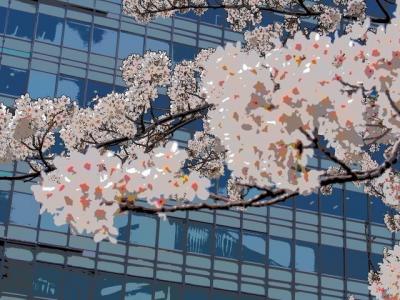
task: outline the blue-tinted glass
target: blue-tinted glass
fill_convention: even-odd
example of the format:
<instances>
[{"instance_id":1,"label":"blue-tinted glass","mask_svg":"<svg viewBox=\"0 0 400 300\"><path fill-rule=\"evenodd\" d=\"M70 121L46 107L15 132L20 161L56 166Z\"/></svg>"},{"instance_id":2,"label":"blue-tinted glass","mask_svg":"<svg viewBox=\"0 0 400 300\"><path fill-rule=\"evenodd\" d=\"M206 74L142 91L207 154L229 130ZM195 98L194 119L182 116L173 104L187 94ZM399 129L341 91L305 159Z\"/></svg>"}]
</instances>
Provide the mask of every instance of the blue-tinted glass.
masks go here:
<instances>
[{"instance_id":1,"label":"blue-tinted glass","mask_svg":"<svg viewBox=\"0 0 400 300\"><path fill-rule=\"evenodd\" d=\"M152 299L153 287L151 283L145 280L138 280L132 281L134 280L129 280L126 284L125 298L123 299L128 300L150 300Z\"/></svg>"},{"instance_id":2,"label":"blue-tinted glass","mask_svg":"<svg viewBox=\"0 0 400 300\"><path fill-rule=\"evenodd\" d=\"M141 245L155 247L156 228L157 222L155 218L150 216L140 215L134 214L136 215L132 215L132 220L130 238L131 243L137 244Z\"/></svg>"},{"instance_id":3,"label":"blue-tinted glass","mask_svg":"<svg viewBox=\"0 0 400 300\"><path fill-rule=\"evenodd\" d=\"M90 299L89 296L93 289L88 287L92 287L93 277L89 273L82 271L76 271L73 272L69 271L64 272L65 276L66 288L63 289L64 295L63 299L75 299L79 300Z\"/></svg>"},{"instance_id":4,"label":"blue-tinted glass","mask_svg":"<svg viewBox=\"0 0 400 300\"><path fill-rule=\"evenodd\" d=\"M169 43L164 41L156 40L155 39L147 38L146 43L146 50L159 51L165 51L168 55L169 53Z\"/></svg>"},{"instance_id":5,"label":"blue-tinted glass","mask_svg":"<svg viewBox=\"0 0 400 300\"><path fill-rule=\"evenodd\" d=\"M230 292L217 290L213 290L211 299L214 300L234 300L238 299L238 298L237 294ZM240 299L242 299L241 296Z\"/></svg>"},{"instance_id":6,"label":"blue-tinted glass","mask_svg":"<svg viewBox=\"0 0 400 300\"><path fill-rule=\"evenodd\" d=\"M225 194L227 193L227 183L231 175L231 171L226 167L224 167L224 172L223 176L220 177L218 181L218 193Z\"/></svg>"},{"instance_id":7,"label":"blue-tinted glass","mask_svg":"<svg viewBox=\"0 0 400 300\"><path fill-rule=\"evenodd\" d=\"M182 44L177 43L173 43L173 58L174 62L178 62L184 60L191 60L196 57L197 52L197 48L193 46L190 46Z\"/></svg>"},{"instance_id":8,"label":"blue-tinted glass","mask_svg":"<svg viewBox=\"0 0 400 300\"><path fill-rule=\"evenodd\" d=\"M207 254L211 254L211 225L207 224L199 223L195 222L191 222L188 226L187 237L187 251L190 252Z\"/></svg>"},{"instance_id":9,"label":"blue-tinted glass","mask_svg":"<svg viewBox=\"0 0 400 300\"><path fill-rule=\"evenodd\" d=\"M181 294L182 296L182 287L183 286L170 283L164 283L160 281L154 286L155 291L155 295L154 299L161 300L165 300L182 299ZM143 298L138 298L138 300L140 300Z\"/></svg>"},{"instance_id":10,"label":"blue-tinted glass","mask_svg":"<svg viewBox=\"0 0 400 300\"><path fill-rule=\"evenodd\" d=\"M235 229L231 229L226 227L217 227L215 234L215 242L216 250L215 255L218 256L238 259L240 251L239 236L239 231Z\"/></svg>"},{"instance_id":11,"label":"blue-tinted glass","mask_svg":"<svg viewBox=\"0 0 400 300\"><path fill-rule=\"evenodd\" d=\"M94 290L94 298L92 299L109 299L111 300L116 299L120 299L122 295L123 287L122 278L112 277L109 275L103 275L101 276L97 276L95 282L96 280L96 286Z\"/></svg>"},{"instance_id":12,"label":"blue-tinted glass","mask_svg":"<svg viewBox=\"0 0 400 300\"><path fill-rule=\"evenodd\" d=\"M363 193L360 193L352 191L345 191L345 214L347 218L352 218L356 219L365 220L367 219L367 195Z\"/></svg>"},{"instance_id":13,"label":"blue-tinted glass","mask_svg":"<svg viewBox=\"0 0 400 300\"><path fill-rule=\"evenodd\" d=\"M318 194L316 193L312 193L312 194L305 196L300 196L296 197L295 202L296 208L314 211L317 211L318 209Z\"/></svg>"},{"instance_id":14,"label":"blue-tinted glass","mask_svg":"<svg viewBox=\"0 0 400 300\"><path fill-rule=\"evenodd\" d=\"M333 188L332 193L331 195L326 195L320 194L320 206L321 212L325 213L330 214L341 216L343 215L343 210L342 193L342 189Z\"/></svg>"},{"instance_id":15,"label":"blue-tinted glass","mask_svg":"<svg viewBox=\"0 0 400 300\"><path fill-rule=\"evenodd\" d=\"M65 27L64 38L64 46L87 51L88 49L89 40L90 32L90 28L89 24L82 22L68 20Z\"/></svg>"},{"instance_id":16,"label":"blue-tinted glass","mask_svg":"<svg viewBox=\"0 0 400 300\"><path fill-rule=\"evenodd\" d=\"M117 40L117 32L113 30L107 28L96 26L94 26L93 36L92 41L91 51L95 53L111 56L115 56Z\"/></svg>"},{"instance_id":17,"label":"blue-tinted glass","mask_svg":"<svg viewBox=\"0 0 400 300\"><path fill-rule=\"evenodd\" d=\"M295 253L295 266L296 270L300 271L309 272L316 272L316 259L317 245L310 243L300 242L296 242Z\"/></svg>"},{"instance_id":18,"label":"blue-tinted glass","mask_svg":"<svg viewBox=\"0 0 400 300\"><path fill-rule=\"evenodd\" d=\"M60 96L64 95L69 97L73 100L78 102L80 106L83 106L84 84L84 80L79 78L66 76L60 76L58 80L57 93L55 95Z\"/></svg>"},{"instance_id":19,"label":"blue-tinted glass","mask_svg":"<svg viewBox=\"0 0 400 300\"><path fill-rule=\"evenodd\" d=\"M25 194L14 192L12 199L12 203L10 215L10 223L13 224L23 225L33 227L37 227L38 223L38 218L40 206L38 202L34 199L33 195Z\"/></svg>"},{"instance_id":20,"label":"blue-tinted glass","mask_svg":"<svg viewBox=\"0 0 400 300\"><path fill-rule=\"evenodd\" d=\"M125 58L129 56L131 54L143 54L143 49L144 39L142 36L138 36L136 35L123 32L120 32L119 42L118 55L119 58Z\"/></svg>"},{"instance_id":21,"label":"blue-tinted glass","mask_svg":"<svg viewBox=\"0 0 400 300\"><path fill-rule=\"evenodd\" d=\"M8 218L9 212L8 214L9 208L9 192L1 191L0 192L0 223L6 223Z\"/></svg>"},{"instance_id":22,"label":"blue-tinted glass","mask_svg":"<svg viewBox=\"0 0 400 300\"><path fill-rule=\"evenodd\" d=\"M66 233L68 230L68 226L69 225L65 224L61 226L58 226L54 224L54 218L50 213L46 212L45 211L42 215L41 213L40 223L40 227L43 229L60 232L62 232Z\"/></svg>"},{"instance_id":23,"label":"blue-tinted glass","mask_svg":"<svg viewBox=\"0 0 400 300\"><path fill-rule=\"evenodd\" d=\"M1 7L0 8L0 33L3 33L4 31L6 15L7 10L5 9L7 8Z\"/></svg>"},{"instance_id":24,"label":"blue-tinted glass","mask_svg":"<svg viewBox=\"0 0 400 300\"><path fill-rule=\"evenodd\" d=\"M222 25L226 26L227 24L226 20L227 16L227 15L224 9L210 9L200 16L200 21L203 22L210 23L210 24L222 26Z\"/></svg>"},{"instance_id":25,"label":"blue-tinted glass","mask_svg":"<svg viewBox=\"0 0 400 300\"><path fill-rule=\"evenodd\" d=\"M28 296L32 292L33 272L33 268L32 264L23 263L16 261L12 260L8 260L8 264L6 260L1 271L6 270L6 272L2 272L0 279L0 291L3 293L0 295L5 295L7 293L15 293L19 295L24 295ZM30 299L27 297L20 297L23 299ZM5 298L1 296L0 298ZM23 276L20 275L23 274Z\"/></svg>"},{"instance_id":26,"label":"blue-tinted glass","mask_svg":"<svg viewBox=\"0 0 400 300\"><path fill-rule=\"evenodd\" d=\"M198 14L197 16L193 11L189 11L191 12L183 13L182 14L180 13L175 14L180 17L191 19L197 21L199 18Z\"/></svg>"},{"instance_id":27,"label":"blue-tinted glass","mask_svg":"<svg viewBox=\"0 0 400 300\"><path fill-rule=\"evenodd\" d=\"M22 70L6 66L0 66L0 93L8 94L13 95L21 95L26 93L26 87L28 79L28 74L26 70Z\"/></svg>"},{"instance_id":28,"label":"blue-tinted glass","mask_svg":"<svg viewBox=\"0 0 400 300\"><path fill-rule=\"evenodd\" d=\"M178 250L183 250L184 230L182 221L180 220L170 218L165 221L160 221L159 243L159 247L167 249Z\"/></svg>"},{"instance_id":29,"label":"blue-tinted glass","mask_svg":"<svg viewBox=\"0 0 400 300\"><path fill-rule=\"evenodd\" d=\"M118 230L118 235L117 239L120 241L128 241L130 232L129 234L128 222L129 216L126 214L122 214L117 216L114 218L114 225Z\"/></svg>"},{"instance_id":30,"label":"blue-tinted glass","mask_svg":"<svg viewBox=\"0 0 400 300\"><path fill-rule=\"evenodd\" d=\"M39 14L37 30L36 35L36 39L42 41L59 45L61 43L62 35L64 24L64 19L56 17L43 14Z\"/></svg>"},{"instance_id":31,"label":"blue-tinted glass","mask_svg":"<svg viewBox=\"0 0 400 300\"><path fill-rule=\"evenodd\" d=\"M105 96L113 91L113 88L112 84L110 84L89 80L88 81L86 97L86 106L88 106L92 107L95 105L95 101L92 100L97 96L101 97Z\"/></svg>"},{"instance_id":32,"label":"blue-tinted glass","mask_svg":"<svg viewBox=\"0 0 400 300\"><path fill-rule=\"evenodd\" d=\"M286 267L290 267L291 265L291 241L282 239L275 239L270 238L269 243L269 264L272 266Z\"/></svg>"},{"instance_id":33,"label":"blue-tinted glass","mask_svg":"<svg viewBox=\"0 0 400 300\"><path fill-rule=\"evenodd\" d=\"M200 288L188 285L187 284L184 293L184 300L202 300L209 299L209 288Z\"/></svg>"},{"instance_id":34,"label":"blue-tinted glass","mask_svg":"<svg viewBox=\"0 0 400 300\"><path fill-rule=\"evenodd\" d=\"M168 96L160 94L155 100L154 99L153 106L154 108L167 109L171 108L170 107L170 98Z\"/></svg>"},{"instance_id":35,"label":"blue-tinted glass","mask_svg":"<svg viewBox=\"0 0 400 300\"><path fill-rule=\"evenodd\" d=\"M366 281L368 276L368 257L366 252L359 251L348 249L347 248L346 254L347 252L346 265L346 272L349 277L358 279Z\"/></svg>"},{"instance_id":36,"label":"blue-tinted glass","mask_svg":"<svg viewBox=\"0 0 400 300\"><path fill-rule=\"evenodd\" d=\"M343 248L336 247L325 245L320 245L319 262L320 272L326 274L342 277L343 275L344 258L343 255Z\"/></svg>"},{"instance_id":37,"label":"blue-tinted glass","mask_svg":"<svg viewBox=\"0 0 400 300\"><path fill-rule=\"evenodd\" d=\"M54 97L56 80L56 75L33 70L31 70L30 73L28 87L28 92L32 98Z\"/></svg>"},{"instance_id":38,"label":"blue-tinted glass","mask_svg":"<svg viewBox=\"0 0 400 300\"><path fill-rule=\"evenodd\" d=\"M194 131L203 131L203 120L195 120L191 122L184 126L187 130Z\"/></svg>"},{"instance_id":39,"label":"blue-tinted glass","mask_svg":"<svg viewBox=\"0 0 400 300\"><path fill-rule=\"evenodd\" d=\"M113 90L117 93L124 93L127 89L127 87L121 86L115 86Z\"/></svg>"},{"instance_id":40,"label":"blue-tinted glass","mask_svg":"<svg viewBox=\"0 0 400 300\"><path fill-rule=\"evenodd\" d=\"M265 260L266 243L265 239L265 235L247 232L243 232L242 243L243 243L242 252L243 260L248 261L264 264Z\"/></svg>"},{"instance_id":41,"label":"blue-tinted glass","mask_svg":"<svg viewBox=\"0 0 400 300\"><path fill-rule=\"evenodd\" d=\"M383 259L383 254L381 254L371 253L371 262L369 262L373 265L369 267L372 269L373 271L373 269L377 270L379 269L379 265L377 264L382 263Z\"/></svg>"},{"instance_id":42,"label":"blue-tinted glass","mask_svg":"<svg viewBox=\"0 0 400 300\"><path fill-rule=\"evenodd\" d=\"M47 299L59 299L62 297L62 293L63 277L62 270L50 267L43 264L35 265L34 272L34 276L32 285L33 295L39 297L44 297Z\"/></svg>"},{"instance_id":43,"label":"blue-tinted glass","mask_svg":"<svg viewBox=\"0 0 400 300\"><path fill-rule=\"evenodd\" d=\"M381 199L376 197L370 196L370 214L371 222L380 223L380 224L384 224L384 215L390 213L390 208L383 203Z\"/></svg>"},{"instance_id":44,"label":"blue-tinted glass","mask_svg":"<svg viewBox=\"0 0 400 300\"><path fill-rule=\"evenodd\" d=\"M30 13L11 9L10 10L8 18L8 22L6 32L7 35L23 38L31 39L33 33L34 15Z\"/></svg>"}]
</instances>

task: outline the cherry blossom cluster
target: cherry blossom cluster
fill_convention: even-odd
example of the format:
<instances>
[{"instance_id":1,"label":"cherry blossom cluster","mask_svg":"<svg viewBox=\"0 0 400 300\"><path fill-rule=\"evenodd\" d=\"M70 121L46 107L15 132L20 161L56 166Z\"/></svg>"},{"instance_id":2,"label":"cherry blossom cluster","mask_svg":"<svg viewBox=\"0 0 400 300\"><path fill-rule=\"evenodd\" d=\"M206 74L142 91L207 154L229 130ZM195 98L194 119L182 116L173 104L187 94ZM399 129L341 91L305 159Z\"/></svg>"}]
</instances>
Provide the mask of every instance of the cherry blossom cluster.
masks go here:
<instances>
[{"instance_id":1,"label":"cherry blossom cluster","mask_svg":"<svg viewBox=\"0 0 400 300\"><path fill-rule=\"evenodd\" d=\"M32 190L37 201L42 204L41 213L46 211L52 214L56 225L69 224L75 233L85 233L94 234L94 240L97 242L106 238L115 243L118 232L114 225L114 218L120 211L120 204L123 200L133 204L138 198L147 200L150 205L159 208L165 206L169 198L178 201L206 200L208 196L209 179L200 176L196 170L185 174L181 168L181 164L186 160L187 156L186 152L179 149L177 142L170 142L164 147L157 148L151 153L140 152L136 158L123 163L109 151L100 151L95 148L89 148L85 154L73 150L68 157L57 157L54 161L55 170L49 173L42 173L42 180L40 184L32 186Z\"/></svg>"}]
</instances>

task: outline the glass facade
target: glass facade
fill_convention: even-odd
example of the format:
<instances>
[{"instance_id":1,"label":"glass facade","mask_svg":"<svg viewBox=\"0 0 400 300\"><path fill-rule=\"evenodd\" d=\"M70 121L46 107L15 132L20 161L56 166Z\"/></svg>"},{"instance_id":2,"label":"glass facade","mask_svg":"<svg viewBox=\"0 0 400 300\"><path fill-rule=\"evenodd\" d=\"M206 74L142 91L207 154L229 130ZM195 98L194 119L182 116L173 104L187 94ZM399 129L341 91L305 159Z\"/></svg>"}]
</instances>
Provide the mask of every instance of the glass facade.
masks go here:
<instances>
[{"instance_id":1,"label":"glass facade","mask_svg":"<svg viewBox=\"0 0 400 300\"><path fill-rule=\"evenodd\" d=\"M369 299L366 277L369 268L380 261L383 247L391 247L398 238L386 230L383 224L383 215L390 210L378 199L366 196L354 185L335 185L331 196L317 194L288 201L274 207L232 211L176 213L164 221L152 216L131 213L115 220L119 231L119 242L116 246L107 242L94 243L90 236L73 236L67 226L55 226L49 214L39 215L39 205L30 194L30 182L1 182L0 187L0 297L12 297L20 299L219 299L311 299L340 300L353 293L357 299ZM123 59L132 53L142 54L146 49L167 51L175 62L193 58L200 49L219 45L244 39L240 34L232 32L227 28L223 11L211 11L200 17L194 15L178 16L173 19L161 19L144 26L121 14L121 0L59 1L0 0L0 100L9 106L17 96L29 92L34 98L65 95L70 96L82 106L92 106L94 97L124 89L120 68ZM28 169L24 163L0 165L0 175L24 174ZM201 123L194 123L175 133L174 137L183 145L191 136L193 131L201 129ZM160 114L168 108L168 98L162 94L154 104ZM317 156L309 165L319 168L329 168L329 162ZM215 184L216 191L226 191L226 175Z\"/></svg>"}]
</instances>

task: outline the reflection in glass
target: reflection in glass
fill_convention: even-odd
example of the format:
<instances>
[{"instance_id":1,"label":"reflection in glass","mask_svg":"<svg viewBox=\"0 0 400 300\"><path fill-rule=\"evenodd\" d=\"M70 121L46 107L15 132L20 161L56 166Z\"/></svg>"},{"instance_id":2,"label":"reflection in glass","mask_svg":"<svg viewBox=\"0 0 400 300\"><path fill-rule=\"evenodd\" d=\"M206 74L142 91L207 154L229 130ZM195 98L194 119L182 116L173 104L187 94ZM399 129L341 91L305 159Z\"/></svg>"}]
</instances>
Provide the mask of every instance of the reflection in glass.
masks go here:
<instances>
[{"instance_id":1,"label":"reflection in glass","mask_svg":"<svg viewBox=\"0 0 400 300\"><path fill-rule=\"evenodd\" d=\"M243 232L243 236L242 241L243 245L242 250L243 260L248 261L264 264L265 260L266 243L265 238L262 234L259 234L247 232Z\"/></svg>"},{"instance_id":2,"label":"reflection in glass","mask_svg":"<svg viewBox=\"0 0 400 300\"><path fill-rule=\"evenodd\" d=\"M343 248L335 247L327 245L320 245L319 250L319 262L320 272L323 273L335 276L343 276L344 257L343 256Z\"/></svg>"},{"instance_id":3,"label":"reflection in glass","mask_svg":"<svg viewBox=\"0 0 400 300\"><path fill-rule=\"evenodd\" d=\"M164 221L162 219L160 222L159 243L159 247L166 249L177 250L183 250L183 240L184 234L182 221L177 219L170 218Z\"/></svg>"},{"instance_id":4,"label":"reflection in glass","mask_svg":"<svg viewBox=\"0 0 400 300\"><path fill-rule=\"evenodd\" d=\"M1 191L0 192L0 223L6 223L8 218L9 212L8 214L9 206L9 192ZM11 174L10 175L7 174L9 177Z\"/></svg>"},{"instance_id":5,"label":"reflection in glass","mask_svg":"<svg viewBox=\"0 0 400 300\"><path fill-rule=\"evenodd\" d=\"M0 33L3 33L4 31L6 15L7 10L5 9L7 8L1 7L0 8Z\"/></svg>"},{"instance_id":6,"label":"reflection in glass","mask_svg":"<svg viewBox=\"0 0 400 300\"><path fill-rule=\"evenodd\" d=\"M32 227L37 227L38 223L38 219L40 206L38 202L34 199L33 195L14 192L12 199L12 203L10 215L10 223Z\"/></svg>"},{"instance_id":7,"label":"reflection in glass","mask_svg":"<svg viewBox=\"0 0 400 300\"><path fill-rule=\"evenodd\" d=\"M126 283L126 285L125 300L151 300L153 291L152 286L149 282L143 281L139 282L130 282ZM159 299L164 299L162 298L156 298Z\"/></svg>"},{"instance_id":8,"label":"reflection in glass","mask_svg":"<svg viewBox=\"0 0 400 300\"><path fill-rule=\"evenodd\" d=\"M39 71L31 70L30 73L28 87L28 92L32 98L54 97L55 88L56 80L56 75Z\"/></svg>"},{"instance_id":9,"label":"reflection in glass","mask_svg":"<svg viewBox=\"0 0 400 300\"><path fill-rule=\"evenodd\" d=\"M39 14L37 30L36 35L37 40L55 44L60 45L61 43L63 27L64 23L64 19L56 17L43 14Z\"/></svg>"},{"instance_id":10,"label":"reflection in glass","mask_svg":"<svg viewBox=\"0 0 400 300\"><path fill-rule=\"evenodd\" d=\"M318 194L316 193L312 193L312 194L305 196L298 196L295 201L296 208L314 211L318 211Z\"/></svg>"},{"instance_id":11,"label":"reflection in glass","mask_svg":"<svg viewBox=\"0 0 400 300\"><path fill-rule=\"evenodd\" d=\"M34 267L34 277L32 285L33 295L39 297L44 297L52 299L60 299L62 296L62 285L63 281L62 270L53 268L47 266L43 264L40 264Z\"/></svg>"},{"instance_id":12,"label":"reflection in glass","mask_svg":"<svg viewBox=\"0 0 400 300\"><path fill-rule=\"evenodd\" d=\"M272 239L272 237L269 241L269 264L272 266L286 267L287 268L291 266L291 243L289 240L277 239Z\"/></svg>"},{"instance_id":13,"label":"reflection in glass","mask_svg":"<svg viewBox=\"0 0 400 300\"><path fill-rule=\"evenodd\" d=\"M217 227L215 234L216 242L215 240L216 250L216 255L223 257L233 258L237 259L239 256L240 247L239 242L239 231L234 229L229 229L225 227Z\"/></svg>"},{"instance_id":14,"label":"reflection in glass","mask_svg":"<svg viewBox=\"0 0 400 300\"><path fill-rule=\"evenodd\" d=\"M67 224L61 225L63 226L58 226L54 224L54 218L50 213L46 212L45 212L41 214L40 219L40 227L43 229L60 232L66 233L68 230L68 226Z\"/></svg>"},{"instance_id":15,"label":"reflection in glass","mask_svg":"<svg viewBox=\"0 0 400 300\"><path fill-rule=\"evenodd\" d=\"M380 224L384 224L384 218L385 214L390 214L391 210L388 206L383 203L381 199L377 197L369 196L370 206L370 211L371 215L370 218L371 218L371 222L379 223Z\"/></svg>"},{"instance_id":16,"label":"reflection in glass","mask_svg":"<svg viewBox=\"0 0 400 300\"><path fill-rule=\"evenodd\" d=\"M68 20L66 23L64 35L64 46L86 51L88 50L89 39L90 33L90 29L89 24L83 22L75 21Z\"/></svg>"},{"instance_id":17,"label":"reflection in glass","mask_svg":"<svg viewBox=\"0 0 400 300\"><path fill-rule=\"evenodd\" d=\"M64 295L63 299L77 299L81 300L90 299L90 293L92 293L93 289L88 287L92 287L93 277L89 273L82 271L77 270L75 271L65 271L65 282L67 283L67 287L63 289Z\"/></svg>"},{"instance_id":18,"label":"reflection in glass","mask_svg":"<svg viewBox=\"0 0 400 300\"><path fill-rule=\"evenodd\" d=\"M116 277L112 277L114 276L107 274L103 274L105 275L98 275L95 280L96 284L95 290L94 293L94 299L109 299L111 300L116 299L120 299L122 295L123 287L122 282L122 278Z\"/></svg>"},{"instance_id":19,"label":"reflection in glass","mask_svg":"<svg viewBox=\"0 0 400 300\"><path fill-rule=\"evenodd\" d=\"M316 245L310 243L300 242L296 242L295 253L295 268L300 271L309 272L316 272Z\"/></svg>"},{"instance_id":20,"label":"reflection in glass","mask_svg":"<svg viewBox=\"0 0 400 300\"><path fill-rule=\"evenodd\" d=\"M73 77L67 76L60 76L58 82L57 90L57 94L55 94L59 97L63 95L67 96L71 98L71 100L78 101L79 105L83 106L84 84L84 80L80 78Z\"/></svg>"},{"instance_id":21,"label":"reflection in glass","mask_svg":"<svg viewBox=\"0 0 400 300\"><path fill-rule=\"evenodd\" d=\"M202 300L209 299L209 288L203 288L195 287L187 284L184 293L184 300Z\"/></svg>"},{"instance_id":22,"label":"reflection in glass","mask_svg":"<svg viewBox=\"0 0 400 300\"><path fill-rule=\"evenodd\" d=\"M208 224L204 224L195 222L191 222L188 226L187 237L187 251L190 252L207 254L211 254L211 226Z\"/></svg>"},{"instance_id":23,"label":"reflection in glass","mask_svg":"<svg viewBox=\"0 0 400 300\"><path fill-rule=\"evenodd\" d=\"M110 84L89 80L88 81L87 91L86 98L86 106L91 107L93 107L95 104L94 98L97 96L101 97L105 96L113 91L113 89L112 84Z\"/></svg>"},{"instance_id":24,"label":"reflection in glass","mask_svg":"<svg viewBox=\"0 0 400 300\"><path fill-rule=\"evenodd\" d=\"M197 49L195 46L191 46L177 43L173 43L173 61L175 62L179 62L183 60L190 60L194 59L197 53Z\"/></svg>"},{"instance_id":25,"label":"reflection in glass","mask_svg":"<svg viewBox=\"0 0 400 300\"><path fill-rule=\"evenodd\" d=\"M28 78L28 74L26 70L22 70L2 65L0 68L0 93L8 94L13 95L19 96L26 93L26 87Z\"/></svg>"},{"instance_id":26,"label":"reflection in glass","mask_svg":"<svg viewBox=\"0 0 400 300\"><path fill-rule=\"evenodd\" d=\"M362 220L366 220L367 218L367 195L363 193L360 193L352 191L345 191L345 209L346 217L348 218L352 218Z\"/></svg>"},{"instance_id":27,"label":"reflection in glass","mask_svg":"<svg viewBox=\"0 0 400 300\"><path fill-rule=\"evenodd\" d=\"M6 34L12 36L22 38L31 39L33 33L34 15L31 13L10 9L8 18L8 22L6 32Z\"/></svg>"},{"instance_id":28,"label":"reflection in glass","mask_svg":"<svg viewBox=\"0 0 400 300\"><path fill-rule=\"evenodd\" d=\"M332 194L330 195L326 195L320 194L320 202L321 212L334 215L341 216L343 215L343 203L342 199L343 197L343 193L342 189L339 189L334 187L332 190Z\"/></svg>"},{"instance_id":29,"label":"reflection in glass","mask_svg":"<svg viewBox=\"0 0 400 300\"><path fill-rule=\"evenodd\" d=\"M349 249L347 249L346 254L347 254L346 261L346 273L349 277L358 279L366 281L368 276L368 259L367 252L365 251L360 251Z\"/></svg>"},{"instance_id":30,"label":"reflection in glass","mask_svg":"<svg viewBox=\"0 0 400 300\"><path fill-rule=\"evenodd\" d=\"M115 56L117 39L117 35L116 31L102 27L96 26L95 25L93 33L91 51L94 53L111 56L113 57Z\"/></svg>"},{"instance_id":31,"label":"reflection in glass","mask_svg":"<svg viewBox=\"0 0 400 300\"><path fill-rule=\"evenodd\" d=\"M166 283L158 282L155 286L155 295L154 299L161 300L170 300L181 299L181 293L182 287L171 283Z\"/></svg>"},{"instance_id":32,"label":"reflection in glass","mask_svg":"<svg viewBox=\"0 0 400 300\"><path fill-rule=\"evenodd\" d=\"M143 54L143 50L144 38L141 36L123 32L120 32L119 42L118 55L119 58L125 58L132 54Z\"/></svg>"},{"instance_id":33,"label":"reflection in glass","mask_svg":"<svg viewBox=\"0 0 400 300\"><path fill-rule=\"evenodd\" d=\"M130 241L135 244L154 247L155 246L156 228L157 222L155 218L150 216L140 215L136 214L132 216L132 220L130 236Z\"/></svg>"},{"instance_id":34,"label":"reflection in glass","mask_svg":"<svg viewBox=\"0 0 400 300\"><path fill-rule=\"evenodd\" d=\"M129 216L126 214L118 214L114 219L114 225L118 230L118 235L117 239L120 241L128 241L129 231L128 224Z\"/></svg>"},{"instance_id":35,"label":"reflection in glass","mask_svg":"<svg viewBox=\"0 0 400 300\"><path fill-rule=\"evenodd\" d=\"M165 51L168 55L169 53L169 43L164 41L156 40L155 39L147 38L146 43L146 50L159 51Z\"/></svg>"}]
</instances>

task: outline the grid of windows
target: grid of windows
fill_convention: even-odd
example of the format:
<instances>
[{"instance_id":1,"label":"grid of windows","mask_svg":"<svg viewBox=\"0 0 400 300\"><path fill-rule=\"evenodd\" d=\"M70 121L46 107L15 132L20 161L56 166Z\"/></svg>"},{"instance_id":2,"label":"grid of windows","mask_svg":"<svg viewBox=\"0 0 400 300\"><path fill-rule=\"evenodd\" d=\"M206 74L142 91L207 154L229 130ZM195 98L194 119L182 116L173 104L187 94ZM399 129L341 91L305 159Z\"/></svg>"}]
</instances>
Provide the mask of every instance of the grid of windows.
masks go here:
<instances>
[{"instance_id":1,"label":"grid of windows","mask_svg":"<svg viewBox=\"0 0 400 300\"><path fill-rule=\"evenodd\" d=\"M30 183L18 183L0 182L0 270L7 273L5 296L9 293L23 293L29 297L80 299L96 298L155 299L261 299L260 295L273 299L317 299L319 295L333 299L342 299L348 294L355 294L357 299L367 299L366 278L368 268L380 261L383 246L392 246L395 237L382 226L383 216L389 209L378 199L368 198L352 185L336 185L331 196L317 194L298 198L270 208L249 209L245 212L184 213L176 214L165 221L146 215L125 215L115 220L119 230L119 245L105 243L95 244L89 236L72 236L67 226L55 226L49 214L38 215L39 207L30 194ZM168 51L174 62L193 58L200 48L213 47L230 40L241 40L241 35L222 29L227 24L221 11L210 11L200 17L192 15L156 22L147 26L141 26L120 15L119 0L107 1L93 0L96 10L89 8L76 9L68 5L50 6L40 1L0 1L0 96L10 99L27 91L34 97L67 95L78 101L81 106L93 106L93 97L105 95L113 90L120 92L124 90L119 69L123 59L132 53L142 54L145 49ZM22 164L0 165L0 174L22 174L28 169ZM170 106L166 96L161 95L154 103L158 113L162 113ZM214 187L220 192L225 192L227 172ZM309 165L327 169L327 162L316 157ZM182 144L191 136L188 132L182 131L174 135ZM11 279L22 270L28 270L25 277L17 283ZM186 127L188 131L201 130L201 122ZM375 237L371 244L365 243L368 236ZM366 254L367 248L372 250L370 257ZM67 288L66 282L75 289Z\"/></svg>"}]
</instances>

